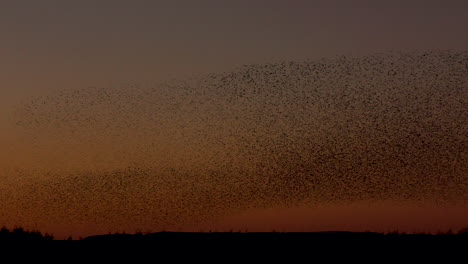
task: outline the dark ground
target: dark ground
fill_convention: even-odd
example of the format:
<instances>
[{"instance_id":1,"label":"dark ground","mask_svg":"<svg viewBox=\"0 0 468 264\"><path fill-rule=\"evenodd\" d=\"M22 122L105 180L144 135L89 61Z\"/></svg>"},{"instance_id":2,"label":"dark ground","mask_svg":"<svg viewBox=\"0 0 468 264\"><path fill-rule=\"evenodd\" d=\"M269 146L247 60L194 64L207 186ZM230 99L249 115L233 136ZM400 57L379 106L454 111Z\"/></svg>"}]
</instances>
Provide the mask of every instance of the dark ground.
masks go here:
<instances>
[{"instance_id":1,"label":"dark ground","mask_svg":"<svg viewBox=\"0 0 468 264\"><path fill-rule=\"evenodd\" d=\"M283 233L278 232L264 233L239 233L235 232L223 233L193 233L165 232L146 234L115 234L91 236L80 240L66 241L56 241L50 236L43 235L39 232L29 232L18 228L11 231L2 228L0 235L0 252L6 253L17 252L13 256L20 259L30 256L65 256L65 260L71 260L75 258L82 258L88 261L97 254L105 260L114 259L121 261L123 257L132 261L149 259L157 262L169 256L172 260L181 259L193 259L222 261L235 260L236 262L250 260L271 260L277 262L314 262L324 257L329 260L362 257L376 261L384 259L401 260L400 256L413 255L412 260L427 260L433 261L436 257L448 263L447 258L458 259L466 254L468 247L468 233L453 234L449 233L436 235L424 234L404 234L395 232L387 234L367 232L360 233L352 232Z\"/></svg>"}]
</instances>

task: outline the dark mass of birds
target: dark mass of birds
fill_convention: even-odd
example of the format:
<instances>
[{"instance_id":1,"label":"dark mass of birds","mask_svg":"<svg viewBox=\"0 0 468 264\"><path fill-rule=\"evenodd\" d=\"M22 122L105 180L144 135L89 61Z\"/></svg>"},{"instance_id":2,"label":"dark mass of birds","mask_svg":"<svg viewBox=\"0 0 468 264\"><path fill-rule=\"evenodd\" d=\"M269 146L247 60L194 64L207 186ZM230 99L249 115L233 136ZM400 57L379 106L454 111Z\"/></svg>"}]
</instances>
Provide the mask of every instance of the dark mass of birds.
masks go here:
<instances>
[{"instance_id":1,"label":"dark mass of birds","mask_svg":"<svg viewBox=\"0 0 468 264\"><path fill-rule=\"evenodd\" d=\"M245 209L295 205L300 203L343 202L370 200L384 200L435 201L447 203L468 201L468 52L444 51L424 52L391 52L361 57L349 57L243 66L234 71L164 83L150 87L128 86L117 88L90 88L79 90L68 90L31 100L18 108L14 120L24 140L35 149L47 149L44 164L67 164L73 161L83 164L76 169L42 170L49 176L33 177L13 191L4 190L0 196L4 209L0 214L27 214L30 220L45 214L51 222L97 223L105 226L124 227L155 227L168 228L189 223L207 221Z\"/></svg>"}]
</instances>

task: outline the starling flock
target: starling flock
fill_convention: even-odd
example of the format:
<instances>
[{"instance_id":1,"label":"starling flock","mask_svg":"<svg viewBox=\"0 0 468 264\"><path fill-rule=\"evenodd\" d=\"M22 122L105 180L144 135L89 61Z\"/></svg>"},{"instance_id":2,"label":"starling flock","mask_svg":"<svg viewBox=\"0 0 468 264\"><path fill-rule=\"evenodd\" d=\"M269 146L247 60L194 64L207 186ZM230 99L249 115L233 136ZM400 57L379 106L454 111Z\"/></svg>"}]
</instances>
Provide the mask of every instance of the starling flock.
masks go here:
<instances>
[{"instance_id":1,"label":"starling flock","mask_svg":"<svg viewBox=\"0 0 468 264\"><path fill-rule=\"evenodd\" d=\"M18 107L13 120L21 140L29 145L38 165L33 169L22 168L13 173L22 175L15 185L0 185L0 218L61 225L94 226L112 231L123 229L168 229L209 221L249 209L324 203L344 203L356 201L427 201L443 203L468 203L468 52L450 51L425 52L390 52L361 57L338 57L330 59L283 62L260 65L243 66L233 71L156 84L74 90L67 90L34 98Z\"/></svg>"}]
</instances>

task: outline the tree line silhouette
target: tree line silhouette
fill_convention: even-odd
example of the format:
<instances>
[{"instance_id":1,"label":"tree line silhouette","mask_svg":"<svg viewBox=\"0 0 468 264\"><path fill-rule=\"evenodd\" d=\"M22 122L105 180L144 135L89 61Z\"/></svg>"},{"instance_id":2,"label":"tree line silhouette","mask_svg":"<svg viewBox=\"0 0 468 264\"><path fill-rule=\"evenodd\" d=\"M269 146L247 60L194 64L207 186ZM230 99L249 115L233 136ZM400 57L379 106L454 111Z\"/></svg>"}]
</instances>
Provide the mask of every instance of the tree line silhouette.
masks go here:
<instances>
[{"instance_id":1,"label":"tree line silhouette","mask_svg":"<svg viewBox=\"0 0 468 264\"><path fill-rule=\"evenodd\" d=\"M30 231L25 229L21 227L16 227L11 230L3 226L0 230L0 241L18 240L23 241L41 241L54 240L53 236L47 233L43 234L40 231L36 230L32 230Z\"/></svg>"},{"instance_id":2,"label":"tree line silhouette","mask_svg":"<svg viewBox=\"0 0 468 264\"><path fill-rule=\"evenodd\" d=\"M294 232L291 233L287 232L232 232L166 232L150 233L144 234L140 232L133 234L119 233L91 236L78 239L85 241L99 241L103 242L116 241L213 241L229 241L233 242L248 241L252 242L257 241L313 241L324 240L322 241L345 240L361 240L365 241L372 240L396 240L405 241L410 240L421 241L454 239L468 241L468 227L466 227L454 233L451 229L445 232L437 232L436 234L426 233L408 234L404 232L395 231L386 233L368 232ZM0 242L5 241L48 241L55 240L53 235L35 230L26 230L22 227L16 227L11 230L3 226L0 230ZM71 236L65 240L73 240Z\"/></svg>"}]
</instances>

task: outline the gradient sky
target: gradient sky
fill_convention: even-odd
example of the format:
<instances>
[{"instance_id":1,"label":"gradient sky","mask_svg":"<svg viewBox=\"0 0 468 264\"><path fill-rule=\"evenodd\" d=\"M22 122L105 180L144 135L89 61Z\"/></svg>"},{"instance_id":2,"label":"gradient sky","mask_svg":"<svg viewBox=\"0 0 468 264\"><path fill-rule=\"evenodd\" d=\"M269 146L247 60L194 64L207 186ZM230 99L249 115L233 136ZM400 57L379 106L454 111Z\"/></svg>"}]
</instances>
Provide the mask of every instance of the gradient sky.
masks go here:
<instances>
[{"instance_id":1,"label":"gradient sky","mask_svg":"<svg viewBox=\"0 0 468 264\"><path fill-rule=\"evenodd\" d=\"M253 0L219 1L212 0L190 1L99 0L64 1L4 0L0 5L0 145L8 141L8 119L15 106L31 97L65 89L76 89L88 87L113 87L129 84L150 83L162 80L187 77L207 73L229 71L240 65L312 58L333 57L340 55L358 55L395 50L462 50L468 48L468 1L357 1ZM9 154L2 152L0 158L5 157Z\"/></svg>"},{"instance_id":2,"label":"gradient sky","mask_svg":"<svg viewBox=\"0 0 468 264\"><path fill-rule=\"evenodd\" d=\"M0 77L2 110L16 100L30 95L42 94L45 90L79 88L90 86L105 86L148 81L226 70L245 64L269 62L284 59L298 59L326 57L345 54L364 54L390 50L413 49L461 49L468 46L468 37L466 33L468 3L464 1L353 1L353 5L347 1L211 1L124 1L120 0L82 1L16 1L2 1L0 8Z\"/></svg>"}]
</instances>

